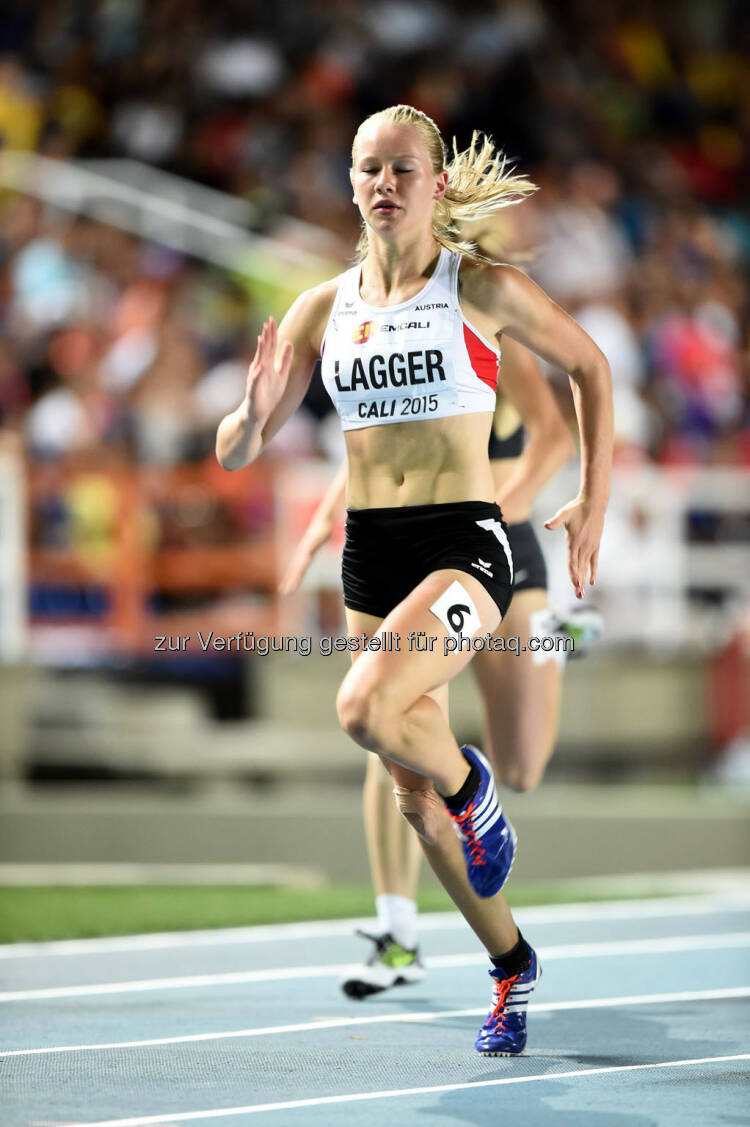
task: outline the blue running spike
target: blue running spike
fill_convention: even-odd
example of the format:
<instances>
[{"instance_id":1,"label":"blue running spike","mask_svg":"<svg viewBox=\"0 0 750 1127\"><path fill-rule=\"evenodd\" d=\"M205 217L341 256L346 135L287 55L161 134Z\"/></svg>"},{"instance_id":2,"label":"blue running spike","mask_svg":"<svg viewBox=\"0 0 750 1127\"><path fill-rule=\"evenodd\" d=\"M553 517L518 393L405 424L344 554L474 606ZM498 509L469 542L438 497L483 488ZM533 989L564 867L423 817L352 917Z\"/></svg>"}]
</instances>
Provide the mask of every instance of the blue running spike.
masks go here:
<instances>
[{"instance_id":1,"label":"blue running spike","mask_svg":"<svg viewBox=\"0 0 750 1127\"><path fill-rule=\"evenodd\" d=\"M541 976L541 968L534 950L528 946L530 960L526 969L518 974L507 976L502 968L492 968L489 972L494 988L493 1006L478 1034L475 1044L477 1050L487 1056L506 1056L520 1054L524 1050L527 1039L526 1021L529 999Z\"/></svg>"},{"instance_id":2,"label":"blue running spike","mask_svg":"<svg viewBox=\"0 0 750 1127\"><path fill-rule=\"evenodd\" d=\"M469 764L476 765L480 774L480 782L476 793L460 812L448 810L462 844L470 884L478 896L486 899L502 889L510 873L515 857L517 836L513 828L503 815L490 765L485 756L475 748L467 745L460 749Z\"/></svg>"}]
</instances>

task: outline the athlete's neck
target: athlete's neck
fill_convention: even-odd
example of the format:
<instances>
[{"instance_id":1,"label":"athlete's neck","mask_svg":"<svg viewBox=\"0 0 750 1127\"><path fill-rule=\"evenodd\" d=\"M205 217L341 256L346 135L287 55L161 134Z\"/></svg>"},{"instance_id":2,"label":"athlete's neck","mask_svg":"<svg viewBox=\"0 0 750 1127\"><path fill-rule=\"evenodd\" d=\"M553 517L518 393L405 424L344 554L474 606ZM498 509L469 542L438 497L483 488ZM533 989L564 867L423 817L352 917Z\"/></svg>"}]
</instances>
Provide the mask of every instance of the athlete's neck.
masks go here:
<instances>
[{"instance_id":1,"label":"athlete's neck","mask_svg":"<svg viewBox=\"0 0 750 1127\"><path fill-rule=\"evenodd\" d=\"M399 246L370 235L367 254L362 263L360 290L363 298L377 304L384 303L389 299L411 289L416 293L436 269L441 247L430 234L409 244Z\"/></svg>"}]
</instances>

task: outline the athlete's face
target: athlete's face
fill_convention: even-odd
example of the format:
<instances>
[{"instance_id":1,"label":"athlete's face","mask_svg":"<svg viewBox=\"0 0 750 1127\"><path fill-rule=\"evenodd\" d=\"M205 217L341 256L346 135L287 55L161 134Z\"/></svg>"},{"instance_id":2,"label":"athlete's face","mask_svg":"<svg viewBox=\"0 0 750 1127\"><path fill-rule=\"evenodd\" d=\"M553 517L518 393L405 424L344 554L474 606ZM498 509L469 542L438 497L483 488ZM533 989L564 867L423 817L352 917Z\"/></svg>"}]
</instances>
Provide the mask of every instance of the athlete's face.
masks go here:
<instances>
[{"instance_id":1,"label":"athlete's face","mask_svg":"<svg viewBox=\"0 0 750 1127\"><path fill-rule=\"evenodd\" d=\"M434 202L444 195L448 177L446 171L436 174L433 170L428 150L417 129L407 124L381 123L362 132L358 139L351 176L355 200L366 223L383 238L431 227Z\"/></svg>"}]
</instances>

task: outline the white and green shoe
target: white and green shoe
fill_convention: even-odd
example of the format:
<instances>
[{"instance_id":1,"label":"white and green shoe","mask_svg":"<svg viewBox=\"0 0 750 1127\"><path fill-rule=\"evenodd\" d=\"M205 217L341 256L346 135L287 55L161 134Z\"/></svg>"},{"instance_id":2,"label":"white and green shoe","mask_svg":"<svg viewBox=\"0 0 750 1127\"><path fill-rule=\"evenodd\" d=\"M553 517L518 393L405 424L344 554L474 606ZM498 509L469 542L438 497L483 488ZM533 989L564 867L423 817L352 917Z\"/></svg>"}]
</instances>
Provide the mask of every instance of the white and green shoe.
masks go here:
<instances>
[{"instance_id":1,"label":"white and green shoe","mask_svg":"<svg viewBox=\"0 0 750 1127\"><path fill-rule=\"evenodd\" d=\"M566 612L560 613L559 631L565 636L572 639L575 647L573 654L581 657L589 648L597 642L603 633L604 625L602 616L595 608L588 606L572 607Z\"/></svg>"},{"instance_id":2,"label":"white and green shoe","mask_svg":"<svg viewBox=\"0 0 750 1127\"><path fill-rule=\"evenodd\" d=\"M367 962L349 969L340 981L341 988L348 997L359 999L386 990L394 986L412 984L422 980L425 973L424 968L420 960L418 947L413 950L406 949L388 933L378 936L357 929L357 934L373 943L375 948Z\"/></svg>"},{"instance_id":3,"label":"white and green shoe","mask_svg":"<svg viewBox=\"0 0 750 1127\"><path fill-rule=\"evenodd\" d=\"M531 634L542 642L532 654L532 664L541 665L554 658L563 664L566 657L573 658L584 656L602 635L604 627L602 615L593 606L572 607L569 611L558 611L550 607L533 613L530 618Z\"/></svg>"}]
</instances>

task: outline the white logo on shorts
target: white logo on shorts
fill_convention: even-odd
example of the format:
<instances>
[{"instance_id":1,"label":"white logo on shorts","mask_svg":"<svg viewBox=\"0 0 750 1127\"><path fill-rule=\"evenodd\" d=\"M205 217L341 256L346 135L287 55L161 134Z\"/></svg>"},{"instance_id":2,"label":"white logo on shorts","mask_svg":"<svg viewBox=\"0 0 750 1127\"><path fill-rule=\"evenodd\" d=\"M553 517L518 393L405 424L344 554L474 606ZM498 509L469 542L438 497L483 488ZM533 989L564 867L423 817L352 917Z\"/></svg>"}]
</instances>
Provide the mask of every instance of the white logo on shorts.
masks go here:
<instances>
[{"instance_id":1,"label":"white logo on shorts","mask_svg":"<svg viewBox=\"0 0 750 1127\"><path fill-rule=\"evenodd\" d=\"M513 584L513 560L509 542L506 533L501 524L496 518L489 518L475 522L479 527L492 533L501 545L504 550L510 573L510 580Z\"/></svg>"}]
</instances>

